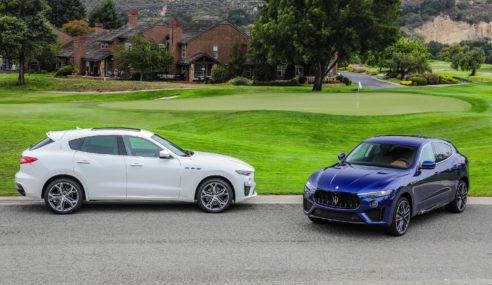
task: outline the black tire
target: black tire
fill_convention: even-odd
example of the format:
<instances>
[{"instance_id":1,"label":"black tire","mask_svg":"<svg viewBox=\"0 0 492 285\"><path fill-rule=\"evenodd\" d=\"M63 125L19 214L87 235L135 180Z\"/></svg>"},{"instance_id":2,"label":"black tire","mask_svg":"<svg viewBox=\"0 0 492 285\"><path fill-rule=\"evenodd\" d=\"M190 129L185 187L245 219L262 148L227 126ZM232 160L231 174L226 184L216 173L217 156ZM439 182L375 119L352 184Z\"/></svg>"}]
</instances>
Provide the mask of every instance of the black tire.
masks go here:
<instances>
[{"instance_id":1,"label":"black tire","mask_svg":"<svg viewBox=\"0 0 492 285\"><path fill-rule=\"evenodd\" d=\"M54 180L48 185L44 194L44 198L46 207L56 214L64 215L73 213L78 210L81 206L83 202L84 198L83 189L79 183L73 179L69 178L60 178ZM61 207L57 207L56 204L61 205ZM58 197L64 197L62 198L56 198ZM58 194L63 193L65 194Z\"/></svg>"},{"instance_id":2,"label":"black tire","mask_svg":"<svg viewBox=\"0 0 492 285\"><path fill-rule=\"evenodd\" d=\"M447 211L454 213L462 213L466 208L467 199L468 191L468 187L465 181L461 180L458 184L456 191L455 198L454 200L445 207Z\"/></svg>"},{"instance_id":3,"label":"black tire","mask_svg":"<svg viewBox=\"0 0 492 285\"><path fill-rule=\"evenodd\" d=\"M228 209L231 205L234 197L232 187L229 182L223 179L217 178L210 178L201 183L197 191L196 197L198 206L204 211L210 213L219 213L223 212Z\"/></svg>"},{"instance_id":4,"label":"black tire","mask_svg":"<svg viewBox=\"0 0 492 285\"><path fill-rule=\"evenodd\" d=\"M395 206L394 211L392 215L392 223L387 229L388 234L395 236L400 236L404 235L407 231L410 224L412 214L411 205L410 201L404 197L400 197L397 202Z\"/></svg>"},{"instance_id":5,"label":"black tire","mask_svg":"<svg viewBox=\"0 0 492 285\"><path fill-rule=\"evenodd\" d=\"M311 220L311 222L318 224L325 224L329 223L329 221L324 219L308 216L309 220Z\"/></svg>"}]
</instances>

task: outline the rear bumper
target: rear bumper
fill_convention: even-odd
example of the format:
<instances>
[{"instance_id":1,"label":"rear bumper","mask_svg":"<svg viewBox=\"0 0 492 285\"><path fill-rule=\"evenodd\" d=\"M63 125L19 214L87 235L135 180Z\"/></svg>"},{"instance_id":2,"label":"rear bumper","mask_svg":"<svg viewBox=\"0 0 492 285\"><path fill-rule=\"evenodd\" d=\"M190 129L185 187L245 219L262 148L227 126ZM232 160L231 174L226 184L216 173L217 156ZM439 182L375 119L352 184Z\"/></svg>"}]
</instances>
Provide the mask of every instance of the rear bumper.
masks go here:
<instances>
[{"instance_id":1,"label":"rear bumper","mask_svg":"<svg viewBox=\"0 0 492 285\"><path fill-rule=\"evenodd\" d=\"M25 191L23 187L20 183L16 183L16 189L22 196L26 196L26 195Z\"/></svg>"},{"instance_id":2,"label":"rear bumper","mask_svg":"<svg viewBox=\"0 0 492 285\"><path fill-rule=\"evenodd\" d=\"M42 199L41 194L42 190L40 186L39 187L39 182L33 177L27 174L22 172L18 172L15 177L16 188L19 193L24 196L36 199Z\"/></svg>"},{"instance_id":3,"label":"rear bumper","mask_svg":"<svg viewBox=\"0 0 492 285\"><path fill-rule=\"evenodd\" d=\"M360 197L360 205L355 209L347 209L331 207L317 203L314 199L314 194L306 191L303 200L303 207L304 213L310 217L331 221L338 222L360 224L376 225L387 226L391 223L392 205L393 200L392 197L368 198ZM375 207L375 202L377 202L377 206Z\"/></svg>"}]
</instances>

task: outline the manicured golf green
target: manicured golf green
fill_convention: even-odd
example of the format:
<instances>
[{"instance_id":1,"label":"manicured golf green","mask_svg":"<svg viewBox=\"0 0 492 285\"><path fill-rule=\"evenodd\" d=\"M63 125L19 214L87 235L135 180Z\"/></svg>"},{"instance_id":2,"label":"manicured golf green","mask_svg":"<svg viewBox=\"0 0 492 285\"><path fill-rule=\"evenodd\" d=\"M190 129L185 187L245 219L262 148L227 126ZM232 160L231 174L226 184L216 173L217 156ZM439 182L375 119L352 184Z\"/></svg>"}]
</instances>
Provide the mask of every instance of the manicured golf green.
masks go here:
<instances>
[{"instance_id":1,"label":"manicured golf green","mask_svg":"<svg viewBox=\"0 0 492 285\"><path fill-rule=\"evenodd\" d=\"M347 94L281 93L270 93L266 94L244 94L209 98L169 99L133 102L123 102L102 104L101 107L120 109L167 111L173 110L194 111L257 111L262 110L306 112L343 115L387 115L430 112L463 111L470 109L471 105L465 101L453 98L395 93L363 93L359 95L355 93Z\"/></svg>"},{"instance_id":2,"label":"manicured golf green","mask_svg":"<svg viewBox=\"0 0 492 285\"><path fill-rule=\"evenodd\" d=\"M222 153L238 157L255 166L259 193L268 194L302 193L305 181L313 171L336 162L336 154L341 151L348 151L361 140L371 136L383 134L418 134L448 138L454 141L461 152L470 158L472 187L470 194L492 196L492 108L492 84L472 84L449 87L399 88L388 90L370 90L359 94L359 109L356 108L356 94L348 88L327 88L323 94L306 93L310 87L274 87L218 87L190 90L173 90L118 94L60 94L32 91L0 90L0 195L15 195L13 178L19 166L18 161L20 153L31 144L43 139L48 130L72 129L76 127L120 126L144 128L154 131L188 149ZM179 99L163 100L157 98L177 95Z\"/></svg>"}]
</instances>

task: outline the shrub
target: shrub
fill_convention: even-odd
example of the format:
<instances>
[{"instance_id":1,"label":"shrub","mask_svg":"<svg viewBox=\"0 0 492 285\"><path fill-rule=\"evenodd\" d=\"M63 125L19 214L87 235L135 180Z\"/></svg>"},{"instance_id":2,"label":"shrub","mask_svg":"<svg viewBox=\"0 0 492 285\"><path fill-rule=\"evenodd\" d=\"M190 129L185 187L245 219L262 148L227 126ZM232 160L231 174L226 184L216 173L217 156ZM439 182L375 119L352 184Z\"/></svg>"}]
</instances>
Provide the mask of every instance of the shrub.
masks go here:
<instances>
[{"instance_id":1,"label":"shrub","mask_svg":"<svg viewBox=\"0 0 492 285\"><path fill-rule=\"evenodd\" d=\"M351 64L345 69L349 72L362 73L370 73L370 68L362 64Z\"/></svg>"},{"instance_id":2,"label":"shrub","mask_svg":"<svg viewBox=\"0 0 492 285\"><path fill-rule=\"evenodd\" d=\"M452 77L444 75L440 75L439 78L439 83L442 84L458 84L459 82L458 80Z\"/></svg>"},{"instance_id":3,"label":"shrub","mask_svg":"<svg viewBox=\"0 0 492 285\"><path fill-rule=\"evenodd\" d=\"M428 84L427 79L423 77L415 76L408 79L411 81L412 81L412 85L417 86L424 86Z\"/></svg>"},{"instance_id":4,"label":"shrub","mask_svg":"<svg viewBox=\"0 0 492 285\"><path fill-rule=\"evenodd\" d=\"M306 83L307 81L307 80L306 76L300 76L298 79L298 83L302 85Z\"/></svg>"},{"instance_id":5,"label":"shrub","mask_svg":"<svg viewBox=\"0 0 492 285\"><path fill-rule=\"evenodd\" d=\"M400 81L400 84L406 86L411 86L413 84L412 81L406 80L402 80L404 81Z\"/></svg>"},{"instance_id":6,"label":"shrub","mask_svg":"<svg viewBox=\"0 0 492 285\"><path fill-rule=\"evenodd\" d=\"M338 81L343 83L347 86L348 86L352 85L352 81L348 78L342 75L338 75L336 78Z\"/></svg>"},{"instance_id":7,"label":"shrub","mask_svg":"<svg viewBox=\"0 0 492 285\"><path fill-rule=\"evenodd\" d=\"M212 80L212 83L222 83L226 82L231 79L231 74L229 68L223 65L219 65L215 68Z\"/></svg>"},{"instance_id":8,"label":"shrub","mask_svg":"<svg viewBox=\"0 0 492 285\"><path fill-rule=\"evenodd\" d=\"M246 78L242 77L236 77L228 81L228 83L237 86L247 86L252 85L252 81Z\"/></svg>"},{"instance_id":9,"label":"shrub","mask_svg":"<svg viewBox=\"0 0 492 285\"><path fill-rule=\"evenodd\" d=\"M71 75L76 71L75 67L71 65L66 65L60 68L59 68L55 74L56 77L61 77Z\"/></svg>"},{"instance_id":10,"label":"shrub","mask_svg":"<svg viewBox=\"0 0 492 285\"><path fill-rule=\"evenodd\" d=\"M436 85L440 83L439 75L430 73L426 73L428 74L418 75L421 77L425 78L427 80L427 84L432 85Z\"/></svg>"},{"instance_id":11,"label":"shrub","mask_svg":"<svg viewBox=\"0 0 492 285\"><path fill-rule=\"evenodd\" d=\"M282 81L253 81L252 85L255 86L299 86L300 84L298 80L294 79L290 80Z\"/></svg>"}]
</instances>

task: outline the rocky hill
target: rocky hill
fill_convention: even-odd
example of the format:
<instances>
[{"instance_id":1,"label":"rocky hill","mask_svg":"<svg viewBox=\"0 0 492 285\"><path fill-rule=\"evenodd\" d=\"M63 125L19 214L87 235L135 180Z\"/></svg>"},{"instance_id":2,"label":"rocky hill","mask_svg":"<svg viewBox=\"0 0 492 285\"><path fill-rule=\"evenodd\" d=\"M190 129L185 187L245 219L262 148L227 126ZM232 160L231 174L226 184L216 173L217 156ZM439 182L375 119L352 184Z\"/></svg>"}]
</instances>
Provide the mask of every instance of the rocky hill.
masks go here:
<instances>
[{"instance_id":1,"label":"rocky hill","mask_svg":"<svg viewBox=\"0 0 492 285\"><path fill-rule=\"evenodd\" d=\"M406 31L412 33L420 33L426 41L438 41L444 43L452 43L469 40L492 39L492 0L402 0L402 12L399 22ZM227 18L241 26L246 26L254 21L256 17L258 6L262 4L265 0L116 0L122 10L135 9L140 10L143 17L161 17L164 10L167 16L175 17L187 20L205 18ZM100 0L84 0L90 11Z\"/></svg>"}]
</instances>

